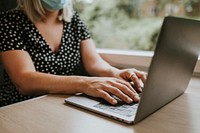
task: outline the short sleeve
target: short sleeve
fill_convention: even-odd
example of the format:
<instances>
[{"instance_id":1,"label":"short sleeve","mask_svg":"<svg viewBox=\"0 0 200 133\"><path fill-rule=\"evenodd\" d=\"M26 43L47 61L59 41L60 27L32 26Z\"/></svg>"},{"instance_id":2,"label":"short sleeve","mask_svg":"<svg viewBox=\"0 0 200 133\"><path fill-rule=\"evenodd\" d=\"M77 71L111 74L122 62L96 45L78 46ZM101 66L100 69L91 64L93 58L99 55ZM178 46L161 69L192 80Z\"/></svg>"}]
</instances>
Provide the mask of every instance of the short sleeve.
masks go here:
<instances>
[{"instance_id":1,"label":"short sleeve","mask_svg":"<svg viewBox=\"0 0 200 133\"><path fill-rule=\"evenodd\" d=\"M85 40L91 38L91 36L89 32L88 28L84 22L83 21L78 14L78 13L75 12L73 18L72 19L72 23L75 23L76 24L76 28L78 35L79 39L81 40Z\"/></svg>"},{"instance_id":2,"label":"short sleeve","mask_svg":"<svg viewBox=\"0 0 200 133\"><path fill-rule=\"evenodd\" d=\"M20 17L20 15L16 13L13 12L15 11L8 11L6 12L1 12L0 15L0 52L11 50L25 50L25 47L23 45L22 33L23 31L21 30L22 28L20 23L22 23Z\"/></svg>"}]
</instances>

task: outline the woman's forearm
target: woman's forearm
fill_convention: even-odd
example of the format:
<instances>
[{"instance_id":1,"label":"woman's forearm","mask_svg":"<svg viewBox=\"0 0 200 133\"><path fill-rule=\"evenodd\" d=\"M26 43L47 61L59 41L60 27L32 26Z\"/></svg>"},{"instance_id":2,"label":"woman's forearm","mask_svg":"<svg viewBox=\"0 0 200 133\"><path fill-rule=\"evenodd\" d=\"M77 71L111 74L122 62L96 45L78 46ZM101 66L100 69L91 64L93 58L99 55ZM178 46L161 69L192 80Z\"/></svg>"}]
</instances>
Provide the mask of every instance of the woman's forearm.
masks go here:
<instances>
[{"instance_id":1,"label":"woman's forearm","mask_svg":"<svg viewBox=\"0 0 200 133\"><path fill-rule=\"evenodd\" d=\"M87 83L86 81L87 77L77 76L61 76L49 74L42 73L36 72L30 72L21 76L22 78L15 80L15 84L16 86L22 94L28 95L32 95L49 94L49 93L54 94L74 94L80 92L82 92L83 87L87 87Z\"/></svg>"},{"instance_id":2,"label":"woman's forearm","mask_svg":"<svg viewBox=\"0 0 200 133\"><path fill-rule=\"evenodd\" d=\"M115 68L110 65L100 57L96 50L95 45L92 39L88 39L81 42L81 52L83 64L86 70L89 74L93 76L108 77L116 77L116 73L120 72L119 71L119 69Z\"/></svg>"},{"instance_id":3,"label":"woman's forearm","mask_svg":"<svg viewBox=\"0 0 200 133\"><path fill-rule=\"evenodd\" d=\"M103 77L116 77L116 73L120 72L119 71L119 69L118 69L114 67L113 67L102 59L99 59L98 61L91 65L89 71L91 75Z\"/></svg>"}]
</instances>

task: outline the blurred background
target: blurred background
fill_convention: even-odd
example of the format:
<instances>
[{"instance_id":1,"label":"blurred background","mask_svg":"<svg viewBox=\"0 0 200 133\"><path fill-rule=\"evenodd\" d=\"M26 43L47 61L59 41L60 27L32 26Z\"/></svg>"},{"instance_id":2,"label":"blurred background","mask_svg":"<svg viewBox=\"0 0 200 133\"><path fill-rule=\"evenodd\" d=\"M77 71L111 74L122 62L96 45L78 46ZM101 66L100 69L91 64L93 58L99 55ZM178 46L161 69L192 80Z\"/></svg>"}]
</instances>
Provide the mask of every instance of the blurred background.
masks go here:
<instances>
[{"instance_id":1,"label":"blurred background","mask_svg":"<svg viewBox=\"0 0 200 133\"><path fill-rule=\"evenodd\" d=\"M87 25L98 48L124 49L125 50L141 50L150 51L154 50L157 38L159 34L160 28L162 24L163 18L166 16L174 16L190 18L195 19L200 19L200 0L74 0L74 7L77 12L78 11L84 21Z\"/></svg>"}]
</instances>

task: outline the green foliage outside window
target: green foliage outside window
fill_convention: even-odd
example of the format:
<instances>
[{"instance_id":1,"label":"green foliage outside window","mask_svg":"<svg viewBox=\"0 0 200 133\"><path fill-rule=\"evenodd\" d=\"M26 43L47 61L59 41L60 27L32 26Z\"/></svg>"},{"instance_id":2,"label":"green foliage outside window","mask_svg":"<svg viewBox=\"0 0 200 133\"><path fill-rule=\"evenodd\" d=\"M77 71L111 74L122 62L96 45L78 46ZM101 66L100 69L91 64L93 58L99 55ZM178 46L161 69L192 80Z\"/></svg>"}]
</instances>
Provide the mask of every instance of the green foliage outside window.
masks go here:
<instances>
[{"instance_id":1,"label":"green foliage outside window","mask_svg":"<svg viewBox=\"0 0 200 133\"><path fill-rule=\"evenodd\" d=\"M189 17L198 18L200 15L200 4L199 0L76 0L74 4L75 10L78 11L84 21L87 25L98 48L126 49L137 50L154 50L156 42L160 29L164 16L169 15L184 17Z\"/></svg>"}]
</instances>

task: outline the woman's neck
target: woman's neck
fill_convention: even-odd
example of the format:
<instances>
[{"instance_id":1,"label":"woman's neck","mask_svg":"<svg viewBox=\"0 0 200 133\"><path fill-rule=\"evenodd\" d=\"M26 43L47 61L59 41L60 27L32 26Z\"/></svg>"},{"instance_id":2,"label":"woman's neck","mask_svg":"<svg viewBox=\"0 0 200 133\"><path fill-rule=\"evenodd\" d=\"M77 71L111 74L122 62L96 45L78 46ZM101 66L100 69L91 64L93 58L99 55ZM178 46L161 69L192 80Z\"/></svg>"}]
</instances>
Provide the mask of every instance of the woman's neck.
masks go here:
<instances>
[{"instance_id":1,"label":"woman's neck","mask_svg":"<svg viewBox=\"0 0 200 133\"><path fill-rule=\"evenodd\" d=\"M46 11L46 15L45 13L46 18L42 20L43 23L50 24L50 23L53 24L59 23L58 17L59 15L59 11Z\"/></svg>"}]
</instances>

